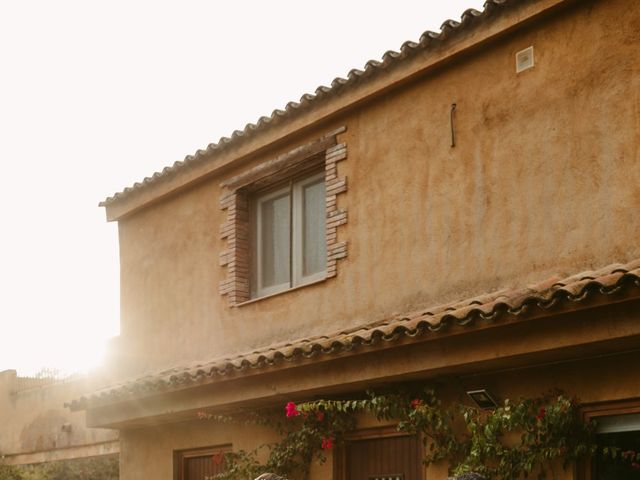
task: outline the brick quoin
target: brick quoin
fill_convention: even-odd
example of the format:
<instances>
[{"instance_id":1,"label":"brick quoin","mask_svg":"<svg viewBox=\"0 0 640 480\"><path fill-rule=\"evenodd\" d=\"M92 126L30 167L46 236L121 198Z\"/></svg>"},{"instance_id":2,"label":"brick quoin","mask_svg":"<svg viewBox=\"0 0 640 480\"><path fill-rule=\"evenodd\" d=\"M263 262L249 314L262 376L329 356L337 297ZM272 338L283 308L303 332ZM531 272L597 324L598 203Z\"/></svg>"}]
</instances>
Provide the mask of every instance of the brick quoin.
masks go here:
<instances>
[{"instance_id":1,"label":"brick quoin","mask_svg":"<svg viewBox=\"0 0 640 480\"><path fill-rule=\"evenodd\" d=\"M251 189L244 188L225 193L220 199L220 209L226 210L227 218L220 226L220 238L227 241L226 249L219 253L219 265L226 269L226 278L219 283L219 294L227 297L230 306L235 306L251 300L251 259L249 203L251 194L246 192ZM338 270L338 261L347 257L347 241L338 242L338 227L345 225L348 218L346 208L337 208L337 196L347 192L347 177L339 178L337 164L347 158L347 147L345 143L340 143L326 149L323 153L325 176L326 204L326 233L327 255L326 278L336 277ZM314 156L307 160L313 160Z\"/></svg>"}]
</instances>

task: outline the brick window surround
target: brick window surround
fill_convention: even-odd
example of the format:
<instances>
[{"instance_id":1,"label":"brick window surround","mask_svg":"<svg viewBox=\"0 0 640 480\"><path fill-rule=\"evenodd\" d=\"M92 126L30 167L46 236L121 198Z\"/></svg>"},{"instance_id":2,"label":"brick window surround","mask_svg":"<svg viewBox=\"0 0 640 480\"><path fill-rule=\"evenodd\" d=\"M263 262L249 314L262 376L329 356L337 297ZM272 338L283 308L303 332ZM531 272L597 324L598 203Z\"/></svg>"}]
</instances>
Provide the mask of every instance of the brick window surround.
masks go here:
<instances>
[{"instance_id":1,"label":"brick window surround","mask_svg":"<svg viewBox=\"0 0 640 480\"><path fill-rule=\"evenodd\" d=\"M346 131L346 127L341 127L308 144L299 147L275 158L262 163L231 178L221 184L223 192L220 201L220 206L227 214L226 220L220 227L220 238L227 241L226 249L219 253L220 265L226 269L226 278L220 282L219 293L227 297L230 305L235 306L252 299L252 266L251 223L250 204L253 193L264 188L303 172L324 167L325 174L326 206L326 236L327 254L326 279L337 276L338 261L347 257L347 241L338 241L338 227L347 223L347 212L345 208L337 209L337 195L347 192L347 177L338 178L337 163L347 158L347 147L345 143L338 143L337 135Z\"/></svg>"}]
</instances>

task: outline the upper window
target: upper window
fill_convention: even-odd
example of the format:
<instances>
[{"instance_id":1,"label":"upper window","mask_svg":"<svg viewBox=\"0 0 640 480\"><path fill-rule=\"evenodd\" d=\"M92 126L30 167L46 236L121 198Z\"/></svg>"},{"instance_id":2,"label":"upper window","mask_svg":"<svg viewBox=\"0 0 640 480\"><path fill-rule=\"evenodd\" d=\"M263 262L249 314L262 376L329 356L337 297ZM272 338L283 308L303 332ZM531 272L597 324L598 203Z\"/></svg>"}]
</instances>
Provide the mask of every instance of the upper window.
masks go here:
<instances>
[{"instance_id":1,"label":"upper window","mask_svg":"<svg viewBox=\"0 0 640 480\"><path fill-rule=\"evenodd\" d=\"M339 196L347 191L347 178L338 176L338 164L347 158L347 147L345 143L337 143L336 136L346 130L341 127L317 140L243 171L221 183L224 192L220 199L220 208L226 211L226 218L220 226L220 238L226 242L226 248L219 252L219 265L226 268L227 276L219 282L219 294L227 296L230 306L239 306L252 299L261 298L293 288L337 276L338 262L347 258L347 242L339 238L339 228L347 223L347 208L339 205Z\"/></svg>"},{"instance_id":2,"label":"upper window","mask_svg":"<svg viewBox=\"0 0 640 480\"><path fill-rule=\"evenodd\" d=\"M253 280L252 297L260 297L326 278L327 262L326 219L325 172L320 172L313 175L291 180L277 188L256 194L253 203Z\"/></svg>"}]
</instances>

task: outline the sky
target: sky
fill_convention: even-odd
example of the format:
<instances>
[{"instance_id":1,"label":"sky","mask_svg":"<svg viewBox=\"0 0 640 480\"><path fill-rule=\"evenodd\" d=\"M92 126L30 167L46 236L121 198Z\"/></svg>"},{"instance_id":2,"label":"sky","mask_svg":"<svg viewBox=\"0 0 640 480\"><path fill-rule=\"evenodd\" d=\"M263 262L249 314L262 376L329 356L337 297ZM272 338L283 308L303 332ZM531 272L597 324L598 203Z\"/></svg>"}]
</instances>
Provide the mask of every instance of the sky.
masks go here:
<instances>
[{"instance_id":1,"label":"sky","mask_svg":"<svg viewBox=\"0 0 640 480\"><path fill-rule=\"evenodd\" d=\"M46 367L66 373L87 371L100 363L108 339L119 334L119 269L117 224L106 222L104 210L97 205L101 200L261 117L321 85L329 85L332 79L400 47L405 40L417 40L425 30L438 31L445 18L459 19L465 8L482 9L483 0L307 1L284 0L229 2L218 0L0 0L0 370L15 369L22 375L32 375Z\"/></svg>"}]
</instances>

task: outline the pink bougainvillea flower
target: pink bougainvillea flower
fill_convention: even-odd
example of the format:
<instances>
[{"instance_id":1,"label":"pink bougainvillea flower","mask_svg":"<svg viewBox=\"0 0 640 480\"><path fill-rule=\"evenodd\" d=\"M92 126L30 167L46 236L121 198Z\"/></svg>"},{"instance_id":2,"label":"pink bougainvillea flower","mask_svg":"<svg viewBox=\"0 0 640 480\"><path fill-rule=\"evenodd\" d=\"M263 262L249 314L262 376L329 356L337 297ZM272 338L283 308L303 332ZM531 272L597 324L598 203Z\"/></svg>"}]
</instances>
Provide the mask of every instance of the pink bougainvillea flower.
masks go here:
<instances>
[{"instance_id":1,"label":"pink bougainvillea flower","mask_svg":"<svg viewBox=\"0 0 640 480\"><path fill-rule=\"evenodd\" d=\"M423 401L420 399L415 399L411 401L411 406L413 409L417 409L419 407L423 404Z\"/></svg>"},{"instance_id":2,"label":"pink bougainvillea flower","mask_svg":"<svg viewBox=\"0 0 640 480\"><path fill-rule=\"evenodd\" d=\"M633 469L640 470L640 463L634 462L633 463L632 461L631 466Z\"/></svg>"},{"instance_id":3,"label":"pink bougainvillea flower","mask_svg":"<svg viewBox=\"0 0 640 480\"><path fill-rule=\"evenodd\" d=\"M321 410L318 410L316 413L316 417L317 421L321 422L324 420L325 416L325 412Z\"/></svg>"},{"instance_id":4,"label":"pink bougainvillea flower","mask_svg":"<svg viewBox=\"0 0 640 480\"><path fill-rule=\"evenodd\" d=\"M204 419L208 418L208 414L206 412L200 411L196 414L199 420L200 419Z\"/></svg>"},{"instance_id":5,"label":"pink bougainvillea flower","mask_svg":"<svg viewBox=\"0 0 640 480\"><path fill-rule=\"evenodd\" d=\"M296 416L298 416L302 413L297 410L297 405L293 402L288 402L285 407L286 415L288 418Z\"/></svg>"},{"instance_id":6,"label":"pink bougainvillea flower","mask_svg":"<svg viewBox=\"0 0 640 480\"><path fill-rule=\"evenodd\" d=\"M221 465L224 459L224 454L222 453L214 453L212 456L212 461L214 465Z\"/></svg>"},{"instance_id":7,"label":"pink bougainvillea flower","mask_svg":"<svg viewBox=\"0 0 640 480\"><path fill-rule=\"evenodd\" d=\"M327 450L333 448L333 439L331 438L323 438L321 447L323 450Z\"/></svg>"}]
</instances>

